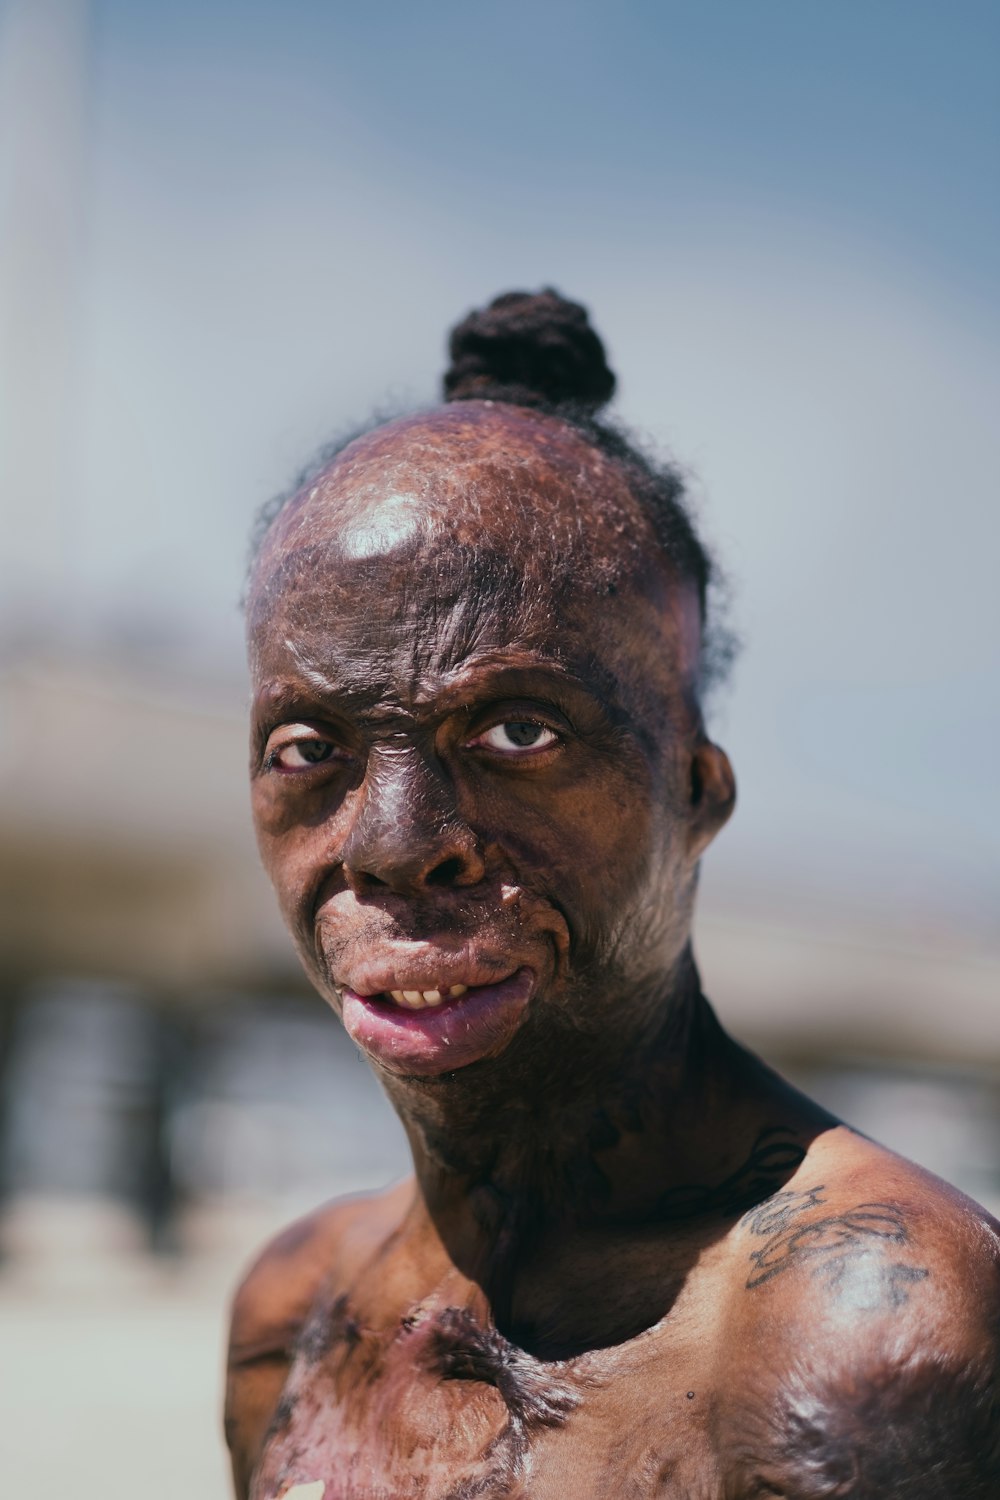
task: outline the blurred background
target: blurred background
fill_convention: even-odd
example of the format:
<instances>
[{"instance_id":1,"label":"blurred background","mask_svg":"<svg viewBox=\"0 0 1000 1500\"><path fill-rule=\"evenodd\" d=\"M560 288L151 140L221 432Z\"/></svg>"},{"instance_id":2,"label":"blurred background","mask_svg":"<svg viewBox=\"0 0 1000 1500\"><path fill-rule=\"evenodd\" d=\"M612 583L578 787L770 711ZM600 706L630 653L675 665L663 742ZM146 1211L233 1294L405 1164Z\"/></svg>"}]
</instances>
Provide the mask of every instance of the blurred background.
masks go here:
<instances>
[{"instance_id":1,"label":"blurred background","mask_svg":"<svg viewBox=\"0 0 1000 1500\"><path fill-rule=\"evenodd\" d=\"M225 1296L264 1235L328 1195L387 1182L406 1169L401 1134L370 1076L301 979L256 862L247 811L240 591L251 514L324 442L371 411L433 402L451 322L500 290L552 284L590 306L620 378L619 414L688 467L703 526L729 574L730 618L745 643L731 685L715 695L710 722L739 772L741 807L706 864L697 937L706 986L726 1024L840 1113L996 1208L1000 1205L1000 895L998 510L1000 10L987 0L803 6L792 0L652 0L344 5L311 0L0 0L0 1104L0 1318L4 1326L2 1472L12 1494L157 1500L228 1493L218 1416Z\"/></svg>"}]
</instances>

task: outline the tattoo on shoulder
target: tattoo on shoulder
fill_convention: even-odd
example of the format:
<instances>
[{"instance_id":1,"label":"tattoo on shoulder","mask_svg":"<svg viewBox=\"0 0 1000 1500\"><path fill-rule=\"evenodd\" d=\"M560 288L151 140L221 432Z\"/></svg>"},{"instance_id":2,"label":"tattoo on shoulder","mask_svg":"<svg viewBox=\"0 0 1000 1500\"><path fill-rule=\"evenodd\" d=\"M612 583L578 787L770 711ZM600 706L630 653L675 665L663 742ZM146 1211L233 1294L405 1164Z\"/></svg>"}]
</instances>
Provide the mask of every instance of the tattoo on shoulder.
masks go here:
<instances>
[{"instance_id":1,"label":"tattoo on shoulder","mask_svg":"<svg viewBox=\"0 0 1000 1500\"><path fill-rule=\"evenodd\" d=\"M902 1212L896 1204L873 1201L830 1213L821 1212L828 1202L824 1183L802 1190L779 1192L744 1215L740 1223L764 1243L750 1254L751 1271L745 1285L751 1291L794 1267L809 1267L811 1274L821 1278L829 1288L861 1309L902 1306L908 1299L910 1289L928 1277L929 1270L889 1258L885 1253L891 1247L908 1248L912 1241Z\"/></svg>"}]
</instances>

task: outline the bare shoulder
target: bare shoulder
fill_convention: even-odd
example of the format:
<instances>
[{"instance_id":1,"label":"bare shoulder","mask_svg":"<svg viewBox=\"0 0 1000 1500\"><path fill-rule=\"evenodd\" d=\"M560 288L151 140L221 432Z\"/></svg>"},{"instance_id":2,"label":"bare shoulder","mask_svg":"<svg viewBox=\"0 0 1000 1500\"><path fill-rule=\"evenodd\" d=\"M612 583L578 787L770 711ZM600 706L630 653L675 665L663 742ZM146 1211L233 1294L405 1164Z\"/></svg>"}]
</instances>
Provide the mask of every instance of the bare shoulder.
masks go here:
<instances>
[{"instance_id":1,"label":"bare shoulder","mask_svg":"<svg viewBox=\"0 0 1000 1500\"><path fill-rule=\"evenodd\" d=\"M232 1302L227 1363L225 1434L231 1456L237 1496L246 1495L250 1477L285 1384L297 1339L322 1289L347 1282L387 1238L399 1222L413 1194L410 1180L383 1192L330 1202L286 1228L262 1249L239 1284Z\"/></svg>"},{"instance_id":2,"label":"bare shoulder","mask_svg":"<svg viewBox=\"0 0 1000 1500\"><path fill-rule=\"evenodd\" d=\"M983 1297L995 1286L1000 1257L1000 1225L978 1204L932 1174L842 1125L819 1136L785 1187L742 1216L733 1240L734 1249L743 1253L746 1292L763 1290L795 1302L808 1284L810 1305L899 1310L910 1302L908 1288L922 1287L921 1319L925 1321L929 1302L950 1318L960 1317L966 1309L983 1308Z\"/></svg>"},{"instance_id":3,"label":"bare shoulder","mask_svg":"<svg viewBox=\"0 0 1000 1500\"><path fill-rule=\"evenodd\" d=\"M412 1183L407 1181L384 1191L331 1201L290 1225L266 1244L253 1261L236 1290L232 1307L230 1354L246 1358L262 1345L284 1345L297 1335L321 1287L331 1280L346 1279L397 1224L412 1196Z\"/></svg>"},{"instance_id":4,"label":"bare shoulder","mask_svg":"<svg viewBox=\"0 0 1000 1500\"><path fill-rule=\"evenodd\" d=\"M739 1352L724 1380L730 1461L747 1494L777 1493L794 1500L964 1497L970 1500L1000 1494L1000 1227L982 1207L918 1167L841 1127L820 1137L786 1187L743 1216L731 1241L736 1262L731 1311Z\"/></svg>"}]
</instances>

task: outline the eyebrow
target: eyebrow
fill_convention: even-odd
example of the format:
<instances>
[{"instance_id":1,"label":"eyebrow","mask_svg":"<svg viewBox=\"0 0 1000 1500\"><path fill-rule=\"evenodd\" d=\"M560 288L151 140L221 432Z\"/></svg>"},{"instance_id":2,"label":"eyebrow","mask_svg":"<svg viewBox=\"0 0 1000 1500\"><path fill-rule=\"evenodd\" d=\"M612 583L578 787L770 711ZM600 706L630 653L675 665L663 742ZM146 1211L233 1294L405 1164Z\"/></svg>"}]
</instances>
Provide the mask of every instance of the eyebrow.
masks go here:
<instances>
[{"instance_id":1,"label":"eyebrow","mask_svg":"<svg viewBox=\"0 0 1000 1500\"><path fill-rule=\"evenodd\" d=\"M443 685L441 691L446 695L460 693L467 679L474 675L489 682L504 677L546 677L560 687L583 694L603 705L617 702L619 687L617 677L592 657L585 662L576 664L571 660L516 649L512 651L492 651L469 657ZM593 687L587 680L588 676L596 681Z\"/></svg>"},{"instance_id":2,"label":"eyebrow","mask_svg":"<svg viewBox=\"0 0 1000 1500\"><path fill-rule=\"evenodd\" d=\"M414 695L414 709L431 708L442 715L493 697L538 696L539 678L547 680L557 697L567 695L584 699L611 720L624 721L630 718L621 701L619 684L613 673L592 657L580 668L567 661L534 652L491 652L466 659L458 670ZM293 650L297 676L290 675L265 683L253 699L254 717L275 718L292 712L321 718L334 704L349 711L363 711L370 717L382 702L389 717L408 710L390 708L383 693L369 685L358 685L304 661L300 652Z\"/></svg>"}]
</instances>

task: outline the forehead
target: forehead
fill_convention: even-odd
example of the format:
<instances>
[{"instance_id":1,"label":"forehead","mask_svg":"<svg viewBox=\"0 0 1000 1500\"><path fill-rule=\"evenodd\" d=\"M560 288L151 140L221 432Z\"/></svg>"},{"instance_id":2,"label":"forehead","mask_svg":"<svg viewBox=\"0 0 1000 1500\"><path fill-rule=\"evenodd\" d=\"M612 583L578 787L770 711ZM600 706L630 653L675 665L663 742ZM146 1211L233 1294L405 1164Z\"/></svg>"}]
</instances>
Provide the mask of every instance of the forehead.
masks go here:
<instances>
[{"instance_id":1,"label":"forehead","mask_svg":"<svg viewBox=\"0 0 1000 1500\"><path fill-rule=\"evenodd\" d=\"M689 675L697 659L698 613L692 590L680 584L667 564L619 466L558 419L516 408L466 403L388 425L352 444L285 507L266 538L252 578L248 616L252 665L257 676L268 675L283 652L322 652L345 659L407 647L411 657L446 673L477 654L515 651L545 655L573 669L584 659L612 674Z\"/></svg>"},{"instance_id":2,"label":"forehead","mask_svg":"<svg viewBox=\"0 0 1000 1500\"><path fill-rule=\"evenodd\" d=\"M267 537L258 577L269 563L305 545L335 541L343 557L362 556L404 542L421 528L475 546L494 538L510 556L533 557L539 544L577 561L603 559L606 567L619 565L631 552L634 562L655 550L649 528L619 466L566 423L541 413L485 402L467 402L390 423L350 444L285 506Z\"/></svg>"}]
</instances>

